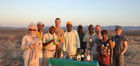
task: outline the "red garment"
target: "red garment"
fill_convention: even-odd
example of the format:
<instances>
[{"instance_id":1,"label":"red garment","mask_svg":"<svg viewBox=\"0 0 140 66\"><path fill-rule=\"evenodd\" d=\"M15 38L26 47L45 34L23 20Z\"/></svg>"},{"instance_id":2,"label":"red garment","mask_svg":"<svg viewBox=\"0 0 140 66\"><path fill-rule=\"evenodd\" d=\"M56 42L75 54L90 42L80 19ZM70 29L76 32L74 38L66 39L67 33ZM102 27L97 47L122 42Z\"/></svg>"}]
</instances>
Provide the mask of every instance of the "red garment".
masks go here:
<instances>
[{"instance_id":1,"label":"red garment","mask_svg":"<svg viewBox=\"0 0 140 66\"><path fill-rule=\"evenodd\" d=\"M99 64L106 65L104 66L108 65L107 66L111 64L111 54L110 56L111 50L110 52L111 49L109 44L109 40L108 40L105 42L100 41L100 46L98 47L100 47L98 59L99 60Z\"/></svg>"},{"instance_id":2,"label":"red garment","mask_svg":"<svg viewBox=\"0 0 140 66\"><path fill-rule=\"evenodd\" d=\"M111 64L110 60L110 56L106 56L102 55L102 57L100 54L98 58L100 64L101 63L107 65Z\"/></svg>"}]
</instances>

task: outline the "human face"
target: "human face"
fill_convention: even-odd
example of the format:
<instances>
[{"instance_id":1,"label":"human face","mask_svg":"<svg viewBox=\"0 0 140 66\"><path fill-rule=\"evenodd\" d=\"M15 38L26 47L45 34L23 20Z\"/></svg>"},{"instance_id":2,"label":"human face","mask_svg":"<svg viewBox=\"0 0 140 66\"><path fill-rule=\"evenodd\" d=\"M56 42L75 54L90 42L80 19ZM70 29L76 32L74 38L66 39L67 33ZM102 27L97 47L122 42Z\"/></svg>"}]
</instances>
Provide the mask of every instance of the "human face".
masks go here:
<instances>
[{"instance_id":1,"label":"human face","mask_svg":"<svg viewBox=\"0 0 140 66\"><path fill-rule=\"evenodd\" d=\"M108 36L108 34L102 34L103 39L104 38L107 38Z\"/></svg>"},{"instance_id":2,"label":"human face","mask_svg":"<svg viewBox=\"0 0 140 66\"><path fill-rule=\"evenodd\" d=\"M61 20L57 20L55 21L56 27L59 27L61 22Z\"/></svg>"},{"instance_id":3,"label":"human face","mask_svg":"<svg viewBox=\"0 0 140 66\"><path fill-rule=\"evenodd\" d=\"M55 32L55 28L50 28L49 31L49 33L53 35Z\"/></svg>"},{"instance_id":4,"label":"human face","mask_svg":"<svg viewBox=\"0 0 140 66\"><path fill-rule=\"evenodd\" d=\"M93 32L94 31L94 27L93 26L89 26L89 32Z\"/></svg>"},{"instance_id":5,"label":"human face","mask_svg":"<svg viewBox=\"0 0 140 66\"><path fill-rule=\"evenodd\" d=\"M122 30L121 29L117 29L116 31L116 35L120 36L122 32Z\"/></svg>"},{"instance_id":6,"label":"human face","mask_svg":"<svg viewBox=\"0 0 140 66\"><path fill-rule=\"evenodd\" d=\"M82 26L78 26L77 30L78 32L82 32L83 29Z\"/></svg>"},{"instance_id":7,"label":"human face","mask_svg":"<svg viewBox=\"0 0 140 66\"><path fill-rule=\"evenodd\" d=\"M67 24L66 28L67 26L67 31L70 32L72 31L72 25L71 24Z\"/></svg>"},{"instance_id":8,"label":"human face","mask_svg":"<svg viewBox=\"0 0 140 66\"><path fill-rule=\"evenodd\" d=\"M95 30L97 35L98 34L101 32L101 27L100 26L96 26Z\"/></svg>"},{"instance_id":9,"label":"human face","mask_svg":"<svg viewBox=\"0 0 140 66\"><path fill-rule=\"evenodd\" d=\"M36 33L36 29L32 28L31 29L30 27L29 32L30 35L34 35Z\"/></svg>"},{"instance_id":10,"label":"human face","mask_svg":"<svg viewBox=\"0 0 140 66\"><path fill-rule=\"evenodd\" d=\"M38 25L38 31L42 31L44 26L45 25Z\"/></svg>"}]
</instances>

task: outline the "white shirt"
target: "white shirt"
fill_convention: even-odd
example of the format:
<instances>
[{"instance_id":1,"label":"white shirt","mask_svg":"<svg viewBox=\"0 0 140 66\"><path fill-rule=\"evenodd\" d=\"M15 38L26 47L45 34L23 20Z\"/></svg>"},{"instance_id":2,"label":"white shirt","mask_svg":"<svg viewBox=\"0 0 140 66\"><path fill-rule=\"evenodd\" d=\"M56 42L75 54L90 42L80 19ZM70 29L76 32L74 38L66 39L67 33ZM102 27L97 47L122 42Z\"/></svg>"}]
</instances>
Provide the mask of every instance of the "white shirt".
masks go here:
<instances>
[{"instance_id":1,"label":"white shirt","mask_svg":"<svg viewBox=\"0 0 140 66\"><path fill-rule=\"evenodd\" d=\"M54 33L53 35L49 33L45 33L47 34L44 34L43 39L43 43L48 43L51 39L52 41L53 37L55 38L55 42L56 44L54 46L53 42L52 42L46 46L45 47L46 50L55 50L56 49L56 45L58 40L56 35Z\"/></svg>"},{"instance_id":2,"label":"white shirt","mask_svg":"<svg viewBox=\"0 0 140 66\"><path fill-rule=\"evenodd\" d=\"M90 48L89 38L92 37L93 42L95 40L94 33L91 37L90 34L85 34L84 39L83 37L83 42L86 42L86 48Z\"/></svg>"},{"instance_id":3,"label":"white shirt","mask_svg":"<svg viewBox=\"0 0 140 66\"><path fill-rule=\"evenodd\" d=\"M71 32L65 32L64 35L64 41L63 50L67 52L66 53L70 56L71 55L75 55L78 48L80 48L80 43L79 36L76 30L72 30Z\"/></svg>"},{"instance_id":4,"label":"white shirt","mask_svg":"<svg viewBox=\"0 0 140 66\"><path fill-rule=\"evenodd\" d=\"M94 35L93 38L94 36L93 42L92 53L91 51L92 55L98 56L96 55L98 55L97 48L97 43L101 38L102 40L102 36Z\"/></svg>"},{"instance_id":5,"label":"white shirt","mask_svg":"<svg viewBox=\"0 0 140 66\"><path fill-rule=\"evenodd\" d=\"M98 54L97 49L97 40L102 39L102 36L98 36L94 34L91 36L87 33L84 37L83 41L86 42L86 48L91 48L92 50L91 51L92 55L97 55ZM93 44L92 48L90 47L89 40L90 36L91 38L92 36Z\"/></svg>"},{"instance_id":6,"label":"white shirt","mask_svg":"<svg viewBox=\"0 0 140 66\"><path fill-rule=\"evenodd\" d=\"M23 58L29 59L30 56L28 56L32 54L31 53L30 51L32 50L31 47L32 44L40 44L38 45L40 46L36 47L39 51L38 55L39 54L43 55L41 54L42 52L42 47L43 47L41 39L36 35L33 36L29 35L25 35L22 40L22 42L21 46L22 50L24 50Z\"/></svg>"}]
</instances>

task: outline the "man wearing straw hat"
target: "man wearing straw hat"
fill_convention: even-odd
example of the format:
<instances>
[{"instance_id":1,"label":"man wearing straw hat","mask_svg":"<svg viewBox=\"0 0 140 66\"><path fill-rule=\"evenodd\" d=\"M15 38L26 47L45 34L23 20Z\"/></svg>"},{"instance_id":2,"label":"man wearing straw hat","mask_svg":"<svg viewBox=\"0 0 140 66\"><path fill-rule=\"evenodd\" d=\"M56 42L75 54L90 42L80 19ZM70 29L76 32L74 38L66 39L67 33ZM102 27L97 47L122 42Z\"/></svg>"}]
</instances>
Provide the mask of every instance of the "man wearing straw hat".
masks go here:
<instances>
[{"instance_id":1,"label":"man wearing straw hat","mask_svg":"<svg viewBox=\"0 0 140 66\"><path fill-rule=\"evenodd\" d=\"M67 30L64 34L64 42L63 49L66 53L66 54L71 60L74 56L75 57L77 49L80 48L80 43L79 36L76 30L72 30L72 23L71 22L67 22L67 26L66 24Z\"/></svg>"}]
</instances>

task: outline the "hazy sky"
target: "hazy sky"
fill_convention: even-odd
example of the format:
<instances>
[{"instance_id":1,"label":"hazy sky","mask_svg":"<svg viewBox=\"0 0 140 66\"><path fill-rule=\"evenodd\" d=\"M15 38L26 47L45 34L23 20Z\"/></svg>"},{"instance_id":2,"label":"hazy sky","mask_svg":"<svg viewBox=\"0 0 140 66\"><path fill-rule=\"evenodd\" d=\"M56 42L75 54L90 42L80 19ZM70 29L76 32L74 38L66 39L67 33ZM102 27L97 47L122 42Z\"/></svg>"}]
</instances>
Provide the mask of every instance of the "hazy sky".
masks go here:
<instances>
[{"instance_id":1,"label":"hazy sky","mask_svg":"<svg viewBox=\"0 0 140 66\"><path fill-rule=\"evenodd\" d=\"M61 26L65 26L65 25L67 21L71 21L73 24L74 25L79 25L79 24L83 25L87 25L91 24L96 25L96 24L105 25L124 25L133 26L135 25L140 26L140 0L0 0L0 26L13 26L17 25L18 26L25 26L32 22L37 23L38 21L42 21L45 25L54 25L54 21L57 17L61 18L62 22Z\"/></svg>"}]
</instances>

